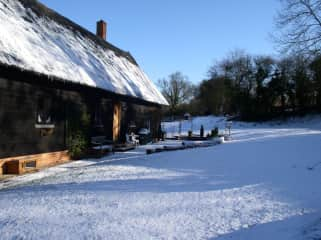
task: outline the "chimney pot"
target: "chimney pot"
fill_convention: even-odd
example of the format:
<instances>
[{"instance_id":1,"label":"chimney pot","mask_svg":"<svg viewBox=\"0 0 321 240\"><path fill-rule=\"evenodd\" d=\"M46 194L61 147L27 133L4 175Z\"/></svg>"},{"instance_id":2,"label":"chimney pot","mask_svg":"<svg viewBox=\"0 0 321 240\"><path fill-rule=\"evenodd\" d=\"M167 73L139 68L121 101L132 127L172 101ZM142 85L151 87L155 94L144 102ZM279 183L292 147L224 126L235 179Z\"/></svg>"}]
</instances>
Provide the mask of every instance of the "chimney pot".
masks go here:
<instances>
[{"instance_id":1,"label":"chimney pot","mask_svg":"<svg viewBox=\"0 0 321 240\"><path fill-rule=\"evenodd\" d=\"M97 36L98 36L105 40L106 42L107 38L107 23L105 21L101 20L97 22L97 33L96 31Z\"/></svg>"}]
</instances>

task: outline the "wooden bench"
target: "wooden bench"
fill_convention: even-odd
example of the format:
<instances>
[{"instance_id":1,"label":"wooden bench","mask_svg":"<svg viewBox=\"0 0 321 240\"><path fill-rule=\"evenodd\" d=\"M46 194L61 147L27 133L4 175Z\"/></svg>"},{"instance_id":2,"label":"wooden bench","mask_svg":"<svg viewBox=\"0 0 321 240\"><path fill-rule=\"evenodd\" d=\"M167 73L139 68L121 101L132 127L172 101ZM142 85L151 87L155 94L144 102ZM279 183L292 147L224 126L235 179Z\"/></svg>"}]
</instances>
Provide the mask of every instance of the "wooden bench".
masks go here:
<instances>
[{"instance_id":1,"label":"wooden bench","mask_svg":"<svg viewBox=\"0 0 321 240\"><path fill-rule=\"evenodd\" d=\"M96 137L91 137L91 141L92 149L94 152L98 152L101 155L108 152L113 152L113 141L109 140L104 136L94 136Z\"/></svg>"}]
</instances>

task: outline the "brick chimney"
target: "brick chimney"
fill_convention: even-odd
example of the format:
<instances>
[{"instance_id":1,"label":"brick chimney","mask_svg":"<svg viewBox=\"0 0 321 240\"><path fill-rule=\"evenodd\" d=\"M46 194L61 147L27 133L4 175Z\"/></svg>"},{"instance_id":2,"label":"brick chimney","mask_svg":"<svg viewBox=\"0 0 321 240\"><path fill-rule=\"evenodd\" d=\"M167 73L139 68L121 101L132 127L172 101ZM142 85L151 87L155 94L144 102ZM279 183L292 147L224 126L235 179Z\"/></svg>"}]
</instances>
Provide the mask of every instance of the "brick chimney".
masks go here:
<instances>
[{"instance_id":1,"label":"brick chimney","mask_svg":"<svg viewBox=\"0 0 321 240\"><path fill-rule=\"evenodd\" d=\"M102 39L107 40L107 23L105 21L101 20L97 22L97 33L96 31L97 36L101 37Z\"/></svg>"}]
</instances>

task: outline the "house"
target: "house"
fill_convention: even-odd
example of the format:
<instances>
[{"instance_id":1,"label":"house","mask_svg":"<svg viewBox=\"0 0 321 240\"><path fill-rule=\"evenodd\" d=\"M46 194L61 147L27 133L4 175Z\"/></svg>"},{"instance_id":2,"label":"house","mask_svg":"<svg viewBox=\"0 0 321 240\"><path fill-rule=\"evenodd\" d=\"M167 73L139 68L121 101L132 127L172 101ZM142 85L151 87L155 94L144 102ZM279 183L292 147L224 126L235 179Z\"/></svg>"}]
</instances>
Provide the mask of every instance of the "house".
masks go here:
<instances>
[{"instance_id":1,"label":"house","mask_svg":"<svg viewBox=\"0 0 321 240\"><path fill-rule=\"evenodd\" d=\"M123 142L127 131L137 131L141 128L148 128L153 138L158 138L160 121L160 108L168 103L150 79L146 75L139 66L131 54L116 47L106 41L107 25L104 21L97 22L97 35L93 34L75 23L48 8L36 0L0 0L0 157L0 175L10 171L11 166L15 164L21 164L20 168L33 167L42 167L66 161L69 157L67 151L68 139L74 134L82 133L87 138L95 136L103 136L116 142Z\"/></svg>"}]
</instances>

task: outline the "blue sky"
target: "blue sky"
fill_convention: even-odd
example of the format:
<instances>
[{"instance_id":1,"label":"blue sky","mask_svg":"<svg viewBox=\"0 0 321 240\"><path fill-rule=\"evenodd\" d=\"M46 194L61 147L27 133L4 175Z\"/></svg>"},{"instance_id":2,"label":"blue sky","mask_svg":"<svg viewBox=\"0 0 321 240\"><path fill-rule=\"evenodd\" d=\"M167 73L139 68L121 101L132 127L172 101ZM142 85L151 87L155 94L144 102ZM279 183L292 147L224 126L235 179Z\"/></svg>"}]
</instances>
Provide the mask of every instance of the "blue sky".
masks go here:
<instances>
[{"instance_id":1,"label":"blue sky","mask_svg":"<svg viewBox=\"0 0 321 240\"><path fill-rule=\"evenodd\" d=\"M44 4L89 30L95 32L96 20L103 19L108 22L108 41L124 50L131 52L143 69L154 82L176 71L180 71L196 84L206 77L207 70L215 61L221 59L234 49L243 49L252 54L277 54L269 35L274 29L273 19L279 7L279 0L157 0L117 0L112 1L98 0L83 1L75 0L62 1L52 0L39 0Z\"/></svg>"}]
</instances>

